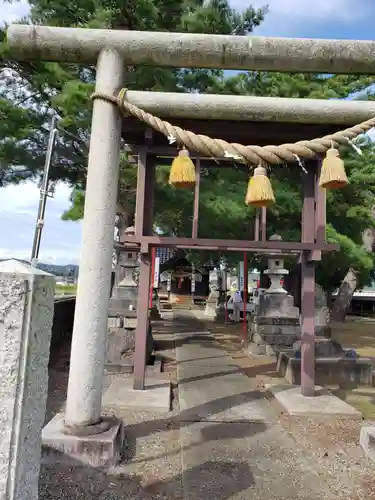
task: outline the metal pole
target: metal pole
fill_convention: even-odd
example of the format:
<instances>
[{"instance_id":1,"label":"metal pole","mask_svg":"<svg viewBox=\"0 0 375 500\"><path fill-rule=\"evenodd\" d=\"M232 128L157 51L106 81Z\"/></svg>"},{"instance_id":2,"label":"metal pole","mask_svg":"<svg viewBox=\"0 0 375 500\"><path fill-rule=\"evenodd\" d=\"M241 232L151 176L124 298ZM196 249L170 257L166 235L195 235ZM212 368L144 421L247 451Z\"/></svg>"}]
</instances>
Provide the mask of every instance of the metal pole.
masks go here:
<instances>
[{"instance_id":1,"label":"metal pole","mask_svg":"<svg viewBox=\"0 0 375 500\"><path fill-rule=\"evenodd\" d=\"M42 183L40 190L40 197L38 211L31 257L31 265L36 266L38 259L41 240L41 236L44 225L44 219L46 206L46 202L48 194L49 175L55 139L57 134L56 122L56 118L53 114L51 121L50 131L46 155Z\"/></svg>"}]
</instances>

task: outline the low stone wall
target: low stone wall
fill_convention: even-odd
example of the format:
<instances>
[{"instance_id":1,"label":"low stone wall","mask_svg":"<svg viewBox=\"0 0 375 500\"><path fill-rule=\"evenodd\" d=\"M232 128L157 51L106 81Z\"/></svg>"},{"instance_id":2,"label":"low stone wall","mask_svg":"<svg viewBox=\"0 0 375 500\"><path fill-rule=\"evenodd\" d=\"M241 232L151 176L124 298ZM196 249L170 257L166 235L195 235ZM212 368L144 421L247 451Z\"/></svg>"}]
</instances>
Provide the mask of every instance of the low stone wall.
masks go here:
<instances>
[{"instance_id":1,"label":"low stone wall","mask_svg":"<svg viewBox=\"0 0 375 500\"><path fill-rule=\"evenodd\" d=\"M325 357L315 359L315 383L322 386L331 385L338 386L343 389L353 388L363 386L372 386L372 363L370 359L366 358ZM278 355L277 370L280 376L285 377L288 382L293 385L300 385L301 381L301 359L293 357L293 350L287 351L279 351Z\"/></svg>"},{"instance_id":2,"label":"low stone wall","mask_svg":"<svg viewBox=\"0 0 375 500\"><path fill-rule=\"evenodd\" d=\"M63 296L61 297L55 297L54 304L54 311L51 344L51 350L59 346L65 342L71 340L73 328L74 317L76 298L75 296Z\"/></svg>"}]
</instances>

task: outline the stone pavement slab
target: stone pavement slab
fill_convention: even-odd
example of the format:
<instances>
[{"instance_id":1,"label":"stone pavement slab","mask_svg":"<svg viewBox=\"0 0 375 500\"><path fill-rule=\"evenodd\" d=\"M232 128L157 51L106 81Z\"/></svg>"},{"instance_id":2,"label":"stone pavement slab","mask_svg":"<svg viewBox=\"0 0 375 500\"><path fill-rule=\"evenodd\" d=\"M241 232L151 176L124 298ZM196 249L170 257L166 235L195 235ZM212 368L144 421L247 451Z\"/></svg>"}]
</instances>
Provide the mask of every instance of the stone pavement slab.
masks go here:
<instances>
[{"instance_id":1,"label":"stone pavement slab","mask_svg":"<svg viewBox=\"0 0 375 500\"><path fill-rule=\"evenodd\" d=\"M163 411L169 411L171 404L171 386L169 381L159 378L146 378L145 390L133 390L133 377L117 376L113 381L109 387L105 392L103 396L103 406L107 407L126 408L146 408Z\"/></svg>"},{"instance_id":2,"label":"stone pavement slab","mask_svg":"<svg viewBox=\"0 0 375 500\"><path fill-rule=\"evenodd\" d=\"M313 397L306 397L302 396L300 386L276 385L270 385L266 389L273 395L277 401L289 415L294 416L319 417L330 417L342 419L362 420L362 414L352 406L337 397L327 390L319 386L316 386L316 395Z\"/></svg>"},{"instance_id":3,"label":"stone pavement slab","mask_svg":"<svg viewBox=\"0 0 375 500\"><path fill-rule=\"evenodd\" d=\"M176 342L177 373L179 388L179 401L181 413L180 418L184 420L209 420L235 422L267 421L274 418L274 414L268 402L259 391L253 389L249 378L242 374L233 360L214 340L212 336L206 333L190 334L177 335Z\"/></svg>"},{"instance_id":4,"label":"stone pavement slab","mask_svg":"<svg viewBox=\"0 0 375 500\"><path fill-rule=\"evenodd\" d=\"M194 500L331 500L336 497L329 488L324 472L311 455L306 453L282 427L274 410L267 399L266 394L256 389L252 380L243 374L228 353L208 333L185 334L176 335L176 354L180 408L180 435L182 470L182 481L185 500Z\"/></svg>"}]
</instances>

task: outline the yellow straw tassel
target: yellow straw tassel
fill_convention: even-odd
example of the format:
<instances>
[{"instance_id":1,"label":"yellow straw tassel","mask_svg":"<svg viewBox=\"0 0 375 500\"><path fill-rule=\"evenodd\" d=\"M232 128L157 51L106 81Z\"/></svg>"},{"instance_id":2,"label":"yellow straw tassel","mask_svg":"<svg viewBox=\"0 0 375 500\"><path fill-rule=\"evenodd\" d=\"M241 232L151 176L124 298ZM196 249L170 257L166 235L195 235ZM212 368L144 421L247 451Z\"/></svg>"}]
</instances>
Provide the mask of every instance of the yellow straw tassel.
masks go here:
<instances>
[{"instance_id":1,"label":"yellow straw tassel","mask_svg":"<svg viewBox=\"0 0 375 500\"><path fill-rule=\"evenodd\" d=\"M170 171L169 180L169 184L173 185L178 188L192 188L195 184L195 166L190 157L189 150L183 149L179 151L178 156L173 160Z\"/></svg>"},{"instance_id":2,"label":"yellow straw tassel","mask_svg":"<svg viewBox=\"0 0 375 500\"><path fill-rule=\"evenodd\" d=\"M267 175L267 172L265 168L259 165L254 171L254 176L249 179L249 182L245 201L247 205L251 205L258 208L261 207L270 207L275 203L275 199L271 183Z\"/></svg>"},{"instance_id":3,"label":"yellow straw tassel","mask_svg":"<svg viewBox=\"0 0 375 500\"><path fill-rule=\"evenodd\" d=\"M349 182L346 174L343 160L340 158L338 149L332 148L327 151L325 159L323 160L319 182L320 187L328 189L339 189L345 187Z\"/></svg>"}]
</instances>

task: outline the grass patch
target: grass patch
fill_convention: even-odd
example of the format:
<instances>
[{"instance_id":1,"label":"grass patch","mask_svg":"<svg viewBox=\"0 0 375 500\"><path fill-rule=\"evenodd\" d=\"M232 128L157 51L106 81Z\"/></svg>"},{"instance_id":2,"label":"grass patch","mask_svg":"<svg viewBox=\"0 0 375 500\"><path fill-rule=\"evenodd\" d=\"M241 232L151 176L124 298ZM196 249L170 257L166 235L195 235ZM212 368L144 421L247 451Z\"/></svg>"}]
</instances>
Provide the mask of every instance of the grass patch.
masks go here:
<instances>
[{"instance_id":1,"label":"grass patch","mask_svg":"<svg viewBox=\"0 0 375 500\"><path fill-rule=\"evenodd\" d=\"M55 295L76 295L77 287L77 285L75 284L65 284L67 285L56 284L55 289Z\"/></svg>"},{"instance_id":2,"label":"grass patch","mask_svg":"<svg viewBox=\"0 0 375 500\"><path fill-rule=\"evenodd\" d=\"M343 323L332 323L332 338L338 341L345 348L353 348L360 356L373 358L373 368L375 368L375 322L371 321L366 321L359 319L349 319ZM359 387L361 388L349 390L337 389L332 391L335 395L349 404L361 412L366 420L375 420L375 388L369 387Z\"/></svg>"}]
</instances>

